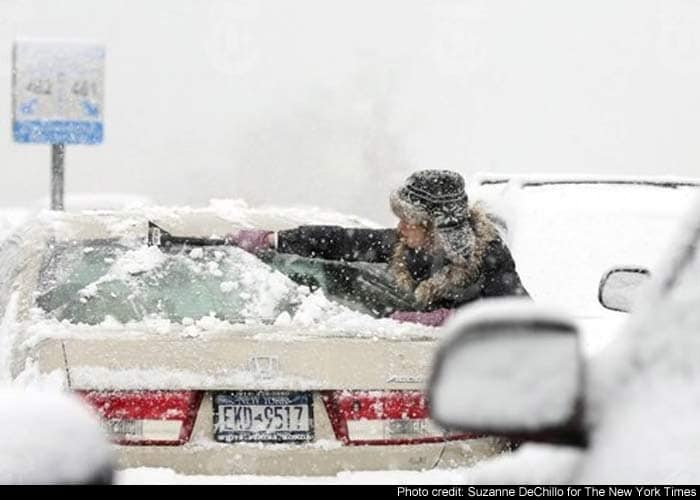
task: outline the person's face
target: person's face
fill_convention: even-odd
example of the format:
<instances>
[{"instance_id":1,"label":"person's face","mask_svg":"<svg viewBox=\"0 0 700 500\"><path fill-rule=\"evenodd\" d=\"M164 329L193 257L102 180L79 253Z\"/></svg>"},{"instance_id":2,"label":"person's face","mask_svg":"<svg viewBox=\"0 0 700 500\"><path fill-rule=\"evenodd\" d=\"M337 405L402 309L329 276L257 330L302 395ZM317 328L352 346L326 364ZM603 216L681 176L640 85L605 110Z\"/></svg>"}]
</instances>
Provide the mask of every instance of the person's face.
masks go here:
<instances>
[{"instance_id":1,"label":"person's face","mask_svg":"<svg viewBox=\"0 0 700 500\"><path fill-rule=\"evenodd\" d=\"M427 245L428 239L428 230L424 225L418 224L413 224L404 220L400 220L398 226L398 230L402 239L408 247L415 249L419 249Z\"/></svg>"}]
</instances>

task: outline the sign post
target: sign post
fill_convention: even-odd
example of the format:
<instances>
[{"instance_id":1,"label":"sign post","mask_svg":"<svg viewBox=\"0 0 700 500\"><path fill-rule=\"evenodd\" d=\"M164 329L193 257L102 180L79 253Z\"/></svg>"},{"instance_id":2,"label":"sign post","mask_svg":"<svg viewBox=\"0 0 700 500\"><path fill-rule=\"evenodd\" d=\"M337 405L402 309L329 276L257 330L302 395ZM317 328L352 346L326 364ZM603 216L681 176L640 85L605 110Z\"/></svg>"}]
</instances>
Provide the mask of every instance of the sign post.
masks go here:
<instances>
[{"instance_id":1,"label":"sign post","mask_svg":"<svg viewBox=\"0 0 700 500\"><path fill-rule=\"evenodd\" d=\"M63 210L65 144L100 144L103 140L104 62L105 51L103 46L91 43L55 41L19 41L14 43L13 58L13 106L14 116L13 129L14 141L21 143L52 144L51 179L51 210Z\"/></svg>"},{"instance_id":2,"label":"sign post","mask_svg":"<svg viewBox=\"0 0 700 500\"><path fill-rule=\"evenodd\" d=\"M52 147L51 197L51 210L64 210L64 168L65 146L64 144L53 144Z\"/></svg>"}]
</instances>

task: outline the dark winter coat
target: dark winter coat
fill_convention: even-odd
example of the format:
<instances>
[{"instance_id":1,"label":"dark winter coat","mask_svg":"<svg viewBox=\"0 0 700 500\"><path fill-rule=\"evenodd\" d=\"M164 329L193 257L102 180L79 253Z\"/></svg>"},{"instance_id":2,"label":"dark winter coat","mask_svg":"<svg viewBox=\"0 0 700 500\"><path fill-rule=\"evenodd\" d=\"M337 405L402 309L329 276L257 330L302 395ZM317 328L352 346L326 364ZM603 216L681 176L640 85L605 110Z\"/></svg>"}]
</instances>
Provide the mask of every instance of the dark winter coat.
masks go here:
<instances>
[{"instance_id":1,"label":"dark winter coat","mask_svg":"<svg viewBox=\"0 0 700 500\"><path fill-rule=\"evenodd\" d=\"M413 295L418 309L428 311L441 308L456 308L477 298L516 295L527 295L516 270L514 260L490 218L478 206L470 208L468 218L473 234L473 243L470 247L470 252L457 262L450 260L439 250L430 253L409 248L400 241L397 229L383 229L345 228L337 226L304 226L279 232L277 248L280 252L332 260L376 262L388 263L388 269L398 288Z\"/></svg>"}]
</instances>

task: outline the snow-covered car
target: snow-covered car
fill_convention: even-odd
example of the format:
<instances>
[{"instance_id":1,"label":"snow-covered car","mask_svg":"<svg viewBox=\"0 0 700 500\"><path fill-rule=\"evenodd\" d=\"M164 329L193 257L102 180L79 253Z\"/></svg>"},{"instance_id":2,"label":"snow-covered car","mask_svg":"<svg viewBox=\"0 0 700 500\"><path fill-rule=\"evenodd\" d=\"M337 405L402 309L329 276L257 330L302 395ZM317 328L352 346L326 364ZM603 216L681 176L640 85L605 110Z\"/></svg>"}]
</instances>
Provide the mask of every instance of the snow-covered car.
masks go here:
<instances>
[{"instance_id":1,"label":"snow-covered car","mask_svg":"<svg viewBox=\"0 0 700 500\"><path fill-rule=\"evenodd\" d=\"M537 467L559 471L559 477L546 476L553 482L642 484L694 484L700 480L700 437L696 424L700 414L700 400L696 397L700 383L700 336L700 203L691 212L665 256L663 265L639 296L627 324L608 347L589 359L582 356L580 334L571 318L544 305L525 304L511 301L496 301L466 310L449 325L450 332L437 356L429 392L432 414L439 423L468 432L497 432L528 441L563 444L580 449L575 458L566 457L567 467L559 468L561 455L550 449L550 465L540 454ZM487 482L527 481L519 471L531 469L532 445L518 450L509 462L483 471ZM601 284L604 301L620 302L616 295L623 292L628 276L613 274Z\"/></svg>"},{"instance_id":2,"label":"snow-covered car","mask_svg":"<svg viewBox=\"0 0 700 500\"><path fill-rule=\"evenodd\" d=\"M220 245L220 237L235 227L287 228L302 222L296 213L260 212L237 205L215 209L139 209L118 212L46 213L26 224L0 248L0 307L3 317L0 334L3 376L19 383L41 379L78 393L100 413L116 442L121 467L158 466L195 474L254 473L308 475L335 473L342 470L427 469L473 462L501 451L506 443L500 438L451 433L434 425L428 415L424 389L439 329L375 318L328 299L325 294L288 278L298 272L320 280L328 269L358 273L364 270L323 262L313 270L313 259L274 257L269 264L233 246ZM304 221L362 225L358 219L312 216Z\"/></svg>"},{"instance_id":3,"label":"snow-covered car","mask_svg":"<svg viewBox=\"0 0 700 500\"><path fill-rule=\"evenodd\" d=\"M667 249L667 242L700 192L700 179L695 178L592 175L510 175L478 174L472 178L470 190L474 198L486 203L508 223L507 238L523 282L535 301L558 307L575 317L583 334L583 348L586 354L593 354L606 346L626 319L626 315L602 307L597 297L600 279L612 269L622 266L643 267L655 272L655 266Z\"/></svg>"}]
</instances>

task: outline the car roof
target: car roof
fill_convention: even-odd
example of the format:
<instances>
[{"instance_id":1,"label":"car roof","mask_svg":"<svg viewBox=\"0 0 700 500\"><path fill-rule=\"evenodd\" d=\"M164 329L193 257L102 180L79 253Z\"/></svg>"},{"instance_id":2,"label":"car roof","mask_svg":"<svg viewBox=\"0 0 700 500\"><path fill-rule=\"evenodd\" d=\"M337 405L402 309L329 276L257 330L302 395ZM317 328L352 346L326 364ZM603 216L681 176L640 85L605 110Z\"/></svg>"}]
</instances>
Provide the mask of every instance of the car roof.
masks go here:
<instances>
[{"instance_id":1,"label":"car roof","mask_svg":"<svg viewBox=\"0 0 700 500\"><path fill-rule=\"evenodd\" d=\"M284 208L275 207L261 208L249 207L245 204L233 202L201 208L181 207L142 207L120 210L96 210L73 212L43 211L32 217L23 224L25 231L43 233L44 238L62 241L104 239L118 238L127 240L146 238L148 223L153 222L174 235L198 237L222 237L232 230L239 228L263 228L271 230L283 230L303 224L334 224L355 227L377 226L374 222L354 216L316 209Z\"/></svg>"},{"instance_id":2,"label":"car roof","mask_svg":"<svg viewBox=\"0 0 700 500\"><path fill-rule=\"evenodd\" d=\"M672 176L607 175L601 174L597 175L583 174L505 174L477 173L472 178L472 184L476 186L503 185L508 184L523 188L560 185L616 185L632 187L637 186L648 186L664 188L695 187L700 187L700 178Z\"/></svg>"}]
</instances>

